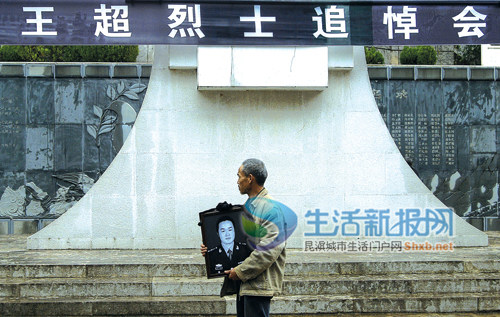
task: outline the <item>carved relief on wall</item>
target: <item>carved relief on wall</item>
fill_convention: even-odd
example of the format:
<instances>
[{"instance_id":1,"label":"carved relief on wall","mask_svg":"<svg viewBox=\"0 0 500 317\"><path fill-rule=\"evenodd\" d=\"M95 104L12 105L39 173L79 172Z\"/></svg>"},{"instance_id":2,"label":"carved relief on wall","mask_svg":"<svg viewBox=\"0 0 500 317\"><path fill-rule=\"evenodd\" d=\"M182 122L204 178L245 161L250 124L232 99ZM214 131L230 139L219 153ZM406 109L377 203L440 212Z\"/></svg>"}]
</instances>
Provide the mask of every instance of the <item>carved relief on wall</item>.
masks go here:
<instances>
[{"instance_id":1,"label":"carved relief on wall","mask_svg":"<svg viewBox=\"0 0 500 317\"><path fill-rule=\"evenodd\" d=\"M12 158L12 162L21 160L24 146L26 156L29 160L29 164L24 165L24 160L18 164L24 168L16 168L12 174L7 164L0 165L0 174L4 171L4 178L0 180L0 187L4 188L0 195L0 218L56 218L68 210L90 189L107 167L114 156L119 151L131 130L137 116L137 111L140 107L141 94L145 92L147 85L140 83L127 83L123 80L114 80L102 89L99 82L79 82L70 80L61 82L58 87L51 86L45 81L42 85L38 82L32 84L33 91L30 95L32 107L48 113L41 117L53 115L56 107L56 124L39 120L36 116L29 122L16 121L11 129L10 122L6 122L3 140L9 140L7 145L20 144L20 140L29 139L25 144L21 144L15 152L20 158ZM95 100L96 96L105 96L109 101L106 106L90 104L92 111L86 122L81 109L88 107L88 100ZM0 97L0 109L5 108L5 102L16 99L18 95L24 93L24 87L17 89L8 89L9 95L3 105ZM82 136L79 132L90 135L95 142L90 141L83 145L88 151L75 154L81 148ZM3 110L7 113L24 115L26 105L20 104L17 108ZM59 93L54 100L60 103L51 107L45 104L47 97ZM90 88L90 95L81 94L85 85ZM16 133L20 135L19 140L11 136ZM96 155L87 160L86 155ZM101 158L101 153L105 153L105 158ZM86 166L82 162L92 162ZM26 129L27 137L23 134ZM66 143L60 146L61 141ZM80 129L82 125L87 128Z\"/></svg>"},{"instance_id":2,"label":"carved relief on wall","mask_svg":"<svg viewBox=\"0 0 500 317\"><path fill-rule=\"evenodd\" d=\"M17 190L12 190L9 186L4 192L0 199L0 217L16 218L31 217L45 217L50 218L60 216L77 202L94 185L94 180L84 173L68 173L59 175L53 175L54 178L58 179L58 187L55 197L51 197L32 182L19 187Z\"/></svg>"},{"instance_id":3,"label":"carved relief on wall","mask_svg":"<svg viewBox=\"0 0 500 317\"><path fill-rule=\"evenodd\" d=\"M100 160L101 136L108 133L112 133L112 145L116 154L123 144L127 137L138 114L130 104L122 100L117 99L121 97L125 97L131 100L139 100L138 94L142 93L147 87L145 84L134 84L126 88L125 83L121 80L116 87L113 85L108 85L106 92L107 97L111 99L111 103L107 107L103 108L93 105L93 113L99 120L98 124L87 125L87 131L95 140L98 148L99 162Z\"/></svg>"},{"instance_id":4,"label":"carved relief on wall","mask_svg":"<svg viewBox=\"0 0 500 317\"><path fill-rule=\"evenodd\" d=\"M25 188L26 187L22 186L17 189L18 190L14 190L8 186L5 190L0 199L0 216L7 217L19 217L24 215L25 203L26 205L25 199L26 195L25 192Z\"/></svg>"}]
</instances>

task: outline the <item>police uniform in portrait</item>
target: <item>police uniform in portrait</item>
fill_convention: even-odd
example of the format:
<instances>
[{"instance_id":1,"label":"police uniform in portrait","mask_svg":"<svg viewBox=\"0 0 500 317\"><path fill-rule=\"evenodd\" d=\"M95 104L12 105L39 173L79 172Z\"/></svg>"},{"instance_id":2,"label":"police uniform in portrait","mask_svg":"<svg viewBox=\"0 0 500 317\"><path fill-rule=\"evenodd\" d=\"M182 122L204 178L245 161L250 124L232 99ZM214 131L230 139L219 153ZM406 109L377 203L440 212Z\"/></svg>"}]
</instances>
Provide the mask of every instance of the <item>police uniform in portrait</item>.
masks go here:
<instances>
[{"instance_id":1,"label":"police uniform in portrait","mask_svg":"<svg viewBox=\"0 0 500 317\"><path fill-rule=\"evenodd\" d=\"M223 274L225 270L229 270L235 267L244 261L250 254L250 250L247 244L242 242L235 242L233 245L232 250L228 248L228 252L226 252L223 247L219 245L207 251L209 258L210 272L216 274Z\"/></svg>"}]
</instances>

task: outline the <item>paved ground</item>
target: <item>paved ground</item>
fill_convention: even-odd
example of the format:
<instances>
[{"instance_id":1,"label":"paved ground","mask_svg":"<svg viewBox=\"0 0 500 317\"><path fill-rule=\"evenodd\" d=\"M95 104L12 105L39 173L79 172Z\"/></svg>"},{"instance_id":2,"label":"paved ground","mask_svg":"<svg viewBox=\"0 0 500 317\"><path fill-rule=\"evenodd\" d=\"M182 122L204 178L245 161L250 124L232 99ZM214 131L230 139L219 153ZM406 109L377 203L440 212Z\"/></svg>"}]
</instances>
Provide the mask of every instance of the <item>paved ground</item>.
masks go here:
<instances>
[{"instance_id":1,"label":"paved ground","mask_svg":"<svg viewBox=\"0 0 500 317\"><path fill-rule=\"evenodd\" d=\"M196 249L166 250L26 250L26 235L2 235L0 239L0 265L12 264L21 265L52 264L66 265L87 264L166 264L170 263L201 264L204 260ZM305 252L301 250L289 250L287 257L287 262L360 262L395 261L431 261L478 260L500 260L500 232L489 231L489 247L469 247L457 248L449 252L428 252L422 251L394 253L387 252L379 253L367 253Z\"/></svg>"},{"instance_id":2,"label":"paved ground","mask_svg":"<svg viewBox=\"0 0 500 317\"><path fill-rule=\"evenodd\" d=\"M498 312L485 312L481 313L366 313L362 314L352 313L324 314L301 314L300 317L499 317L500 315ZM199 317L235 317L235 315L200 315ZM271 317L297 317L297 315L290 315L274 314L271 312ZM187 317L184 315L154 315L154 317ZM153 317L150 315L140 315L134 316L130 315L126 317ZM108 316L103 316L93 315L88 317L110 317ZM62 316L50 316L53 317L72 317L70 316L64 315ZM197 317L196 315L191 315L191 317ZM85 317L87 316L79 316L81 317Z\"/></svg>"},{"instance_id":3,"label":"paved ground","mask_svg":"<svg viewBox=\"0 0 500 317\"><path fill-rule=\"evenodd\" d=\"M27 250L26 245L27 236L15 235L0 236L0 267L31 265L39 266L52 265L85 265L104 265L143 264L147 265L156 264L162 265L179 264L184 268L184 264L195 264L199 267L205 262L197 249L167 250ZM351 269L355 266L365 266L365 263L378 262L383 266L389 262L396 266L411 267L418 262L470 261L483 263L487 267L497 267L500 260L500 232L488 232L490 242L488 247L478 247L456 248L450 252L427 252L423 251L415 252L389 253L363 253L305 252L301 250L289 250L287 257L287 263L296 263L295 267L301 268L303 263L321 263L325 263L326 267L332 267L326 263L338 263L341 267L345 262L344 269ZM499 312L485 313L475 313L367 313L363 314L355 313L321 314L302 314L301 317L441 317L459 317L500 316ZM276 317L290 317L291 315L272 314ZM475 272L473 268L482 266L478 263L479 266L471 266L472 270L466 272ZM379 272L375 264L374 268Z\"/></svg>"},{"instance_id":4,"label":"paved ground","mask_svg":"<svg viewBox=\"0 0 500 317\"><path fill-rule=\"evenodd\" d=\"M480 312L476 313L366 313L362 314L356 313L348 313L326 314L301 314L300 317L499 317L500 315L498 312L485 312L479 313ZM236 315L201 315L198 317L232 317ZM275 314L271 313L271 317L297 317L297 315L291 315ZM184 315L154 315L154 317L187 317ZM152 317L149 315L140 315L134 316L130 315L127 317ZM110 317L108 316L102 316L94 315L88 317ZM69 316L50 316L53 317L71 317ZM196 317L194 314L190 317ZM80 317L86 317L85 315Z\"/></svg>"}]
</instances>

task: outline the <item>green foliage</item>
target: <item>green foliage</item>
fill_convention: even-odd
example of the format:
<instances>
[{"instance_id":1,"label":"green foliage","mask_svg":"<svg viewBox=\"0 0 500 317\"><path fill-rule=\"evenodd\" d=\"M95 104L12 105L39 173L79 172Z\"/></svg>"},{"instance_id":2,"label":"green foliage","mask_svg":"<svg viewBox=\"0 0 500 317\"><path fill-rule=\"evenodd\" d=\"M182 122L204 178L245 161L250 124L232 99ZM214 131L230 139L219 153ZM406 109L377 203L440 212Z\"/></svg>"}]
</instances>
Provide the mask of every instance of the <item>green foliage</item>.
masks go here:
<instances>
[{"instance_id":1,"label":"green foliage","mask_svg":"<svg viewBox=\"0 0 500 317\"><path fill-rule=\"evenodd\" d=\"M138 46L111 45L107 46L0 46L0 61L46 62L135 62L139 52Z\"/></svg>"},{"instance_id":2,"label":"green foliage","mask_svg":"<svg viewBox=\"0 0 500 317\"><path fill-rule=\"evenodd\" d=\"M416 64L417 60L417 51L416 47L411 47L405 46L401 52L400 55L400 63L403 64Z\"/></svg>"},{"instance_id":3,"label":"green foliage","mask_svg":"<svg viewBox=\"0 0 500 317\"><path fill-rule=\"evenodd\" d=\"M19 61L23 61L22 53L23 47L19 46L1 46L0 49L0 60L3 61L11 61L15 62Z\"/></svg>"},{"instance_id":4,"label":"green foliage","mask_svg":"<svg viewBox=\"0 0 500 317\"><path fill-rule=\"evenodd\" d=\"M417 64L420 65L435 65L437 61L437 53L433 46L419 46L418 49L417 54L418 52L417 60Z\"/></svg>"},{"instance_id":5,"label":"green foliage","mask_svg":"<svg viewBox=\"0 0 500 317\"><path fill-rule=\"evenodd\" d=\"M384 64L385 62L384 58L381 52L376 49L377 48L371 47L365 47L365 51L366 63L369 64Z\"/></svg>"},{"instance_id":6,"label":"green foliage","mask_svg":"<svg viewBox=\"0 0 500 317\"><path fill-rule=\"evenodd\" d=\"M481 65L481 45L456 45L454 48L454 65Z\"/></svg>"},{"instance_id":7,"label":"green foliage","mask_svg":"<svg viewBox=\"0 0 500 317\"><path fill-rule=\"evenodd\" d=\"M437 54L435 49L431 46L419 46L411 47L405 46L402 51L400 55L400 63L406 65L432 65L436 64L437 58Z\"/></svg>"}]
</instances>

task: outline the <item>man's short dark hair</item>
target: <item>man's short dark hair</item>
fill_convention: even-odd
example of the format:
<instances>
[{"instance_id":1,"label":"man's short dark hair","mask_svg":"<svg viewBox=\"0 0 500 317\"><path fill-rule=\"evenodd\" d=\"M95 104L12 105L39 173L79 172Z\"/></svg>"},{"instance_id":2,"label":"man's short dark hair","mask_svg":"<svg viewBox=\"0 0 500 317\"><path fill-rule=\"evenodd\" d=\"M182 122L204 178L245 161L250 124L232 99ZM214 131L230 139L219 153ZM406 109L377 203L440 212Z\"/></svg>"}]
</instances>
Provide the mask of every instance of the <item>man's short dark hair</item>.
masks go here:
<instances>
[{"instance_id":1,"label":"man's short dark hair","mask_svg":"<svg viewBox=\"0 0 500 317\"><path fill-rule=\"evenodd\" d=\"M255 177L256 180L258 185L263 186L266 180L268 175L267 170L264 163L260 160L253 158L245 160L242 164L243 168L242 169L243 173L247 176L251 174Z\"/></svg>"},{"instance_id":2,"label":"man's short dark hair","mask_svg":"<svg viewBox=\"0 0 500 317\"><path fill-rule=\"evenodd\" d=\"M234 226L234 222L232 218L228 216L221 216L218 220L216 224L216 232L218 233L220 223L226 221L230 221L233 225L233 229L235 229Z\"/></svg>"}]
</instances>

